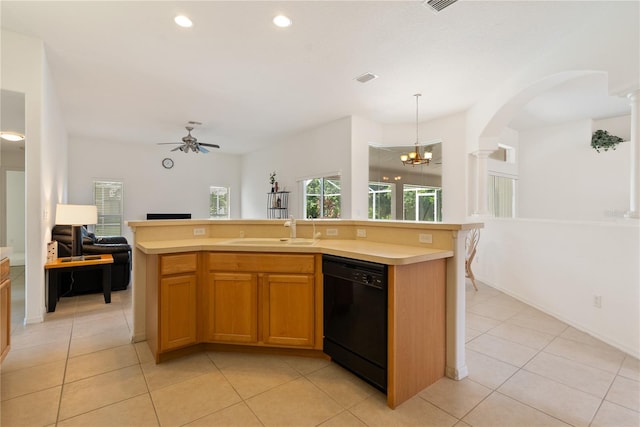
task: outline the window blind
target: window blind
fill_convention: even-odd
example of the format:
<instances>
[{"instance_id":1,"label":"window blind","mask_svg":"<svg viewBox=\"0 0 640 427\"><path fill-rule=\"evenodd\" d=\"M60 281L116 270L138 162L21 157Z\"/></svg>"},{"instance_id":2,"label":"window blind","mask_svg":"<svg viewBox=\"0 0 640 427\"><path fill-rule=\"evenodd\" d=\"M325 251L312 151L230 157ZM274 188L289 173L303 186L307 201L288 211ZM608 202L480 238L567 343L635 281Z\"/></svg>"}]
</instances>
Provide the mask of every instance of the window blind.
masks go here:
<instances>
[{"instance_id":1,"label":"window blind","mask_svg":"<svg viewBox=\"0 0 640 427\"><path fill-rule=\"evenodd\" d=\"M98 236L117 236L122 235L123 203L123 183L116 181L94 181L94 202L97 207L98 215L98 222L95 228L95 234Z\"/></svg>"},{"instance_id":2,"label":"window blind","mask_svg":"<svg viewBox=\"0 0 640 427\"><path fill-rule=\"evenodd\" d=\"M515 179L496 175L489 175L488 186L488 204L490 212L496 217L515 218Z\"/></svg>"}]
</instances>

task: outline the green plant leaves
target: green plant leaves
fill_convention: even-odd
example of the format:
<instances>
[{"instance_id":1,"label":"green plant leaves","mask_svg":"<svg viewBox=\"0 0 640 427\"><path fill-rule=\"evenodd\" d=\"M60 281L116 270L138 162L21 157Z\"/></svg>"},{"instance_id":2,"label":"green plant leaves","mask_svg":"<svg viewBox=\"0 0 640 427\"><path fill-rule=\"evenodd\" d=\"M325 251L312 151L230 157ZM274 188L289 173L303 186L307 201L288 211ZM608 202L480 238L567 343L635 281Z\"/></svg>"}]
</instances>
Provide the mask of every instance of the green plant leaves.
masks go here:
<instances>
[{"instance_id":1,"label":"green plant leaves","mask_svg":"<svg viewBox=\"0 0 640 427\"><path fill-rule=\"evenodd\" d=\"M625 141L623 140L624 139L614 135L609 134L606 130L597 130L592 134L591 145L599 154L602 150L607 151L610 149L615 150L618 143Z\"/></svg>"}]
</instances>

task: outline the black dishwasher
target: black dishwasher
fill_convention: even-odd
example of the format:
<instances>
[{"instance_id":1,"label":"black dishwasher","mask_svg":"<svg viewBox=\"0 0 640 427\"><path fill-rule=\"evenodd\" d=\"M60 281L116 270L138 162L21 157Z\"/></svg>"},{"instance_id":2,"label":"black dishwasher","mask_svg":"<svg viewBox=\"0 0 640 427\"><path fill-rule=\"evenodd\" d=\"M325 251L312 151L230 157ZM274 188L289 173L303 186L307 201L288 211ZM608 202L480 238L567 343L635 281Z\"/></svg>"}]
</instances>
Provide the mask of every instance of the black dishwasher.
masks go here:
<instances>
[{"instance_id":1,"label":"black dishwasher","mask_svg":"<svg viewBox=\"0 0 640 427\"><path fill-rule=\"evenodd\" d=\"M323 351L336 362L364 379L379 389L386 392L387 384L387 266L380 264L329 255L323 255L324 295L324 330Z\"/></svg>"}]
</instances>

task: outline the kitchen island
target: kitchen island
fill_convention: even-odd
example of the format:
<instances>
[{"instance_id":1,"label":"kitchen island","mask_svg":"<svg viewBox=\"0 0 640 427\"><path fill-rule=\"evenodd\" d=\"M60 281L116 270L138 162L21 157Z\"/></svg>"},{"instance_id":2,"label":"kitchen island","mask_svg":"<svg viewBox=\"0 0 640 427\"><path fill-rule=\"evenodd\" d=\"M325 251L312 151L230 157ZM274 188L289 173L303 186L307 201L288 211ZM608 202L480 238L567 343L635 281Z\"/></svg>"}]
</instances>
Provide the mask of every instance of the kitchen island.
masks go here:
<instances>
[{"instance_id":1,"label":"kitchen island","mask_svg":"<svg viewBox=\"0 0 640 427\"><path fill-rule=\"evenodd\" d=\"M290 239L282 221L247 220L243 221L174 220L129 222L134 232L134 341L146 340L157 362L188 352L202 349L287 352L323 357L322 348L322 255L332 255L388 265L388 405L393 408L445 375L459 379L467 375L464 360L464 240L466 230L482 226L478 224L434 224L357 221L299 221L297 239Z\"/></svg>"}]
</instances>

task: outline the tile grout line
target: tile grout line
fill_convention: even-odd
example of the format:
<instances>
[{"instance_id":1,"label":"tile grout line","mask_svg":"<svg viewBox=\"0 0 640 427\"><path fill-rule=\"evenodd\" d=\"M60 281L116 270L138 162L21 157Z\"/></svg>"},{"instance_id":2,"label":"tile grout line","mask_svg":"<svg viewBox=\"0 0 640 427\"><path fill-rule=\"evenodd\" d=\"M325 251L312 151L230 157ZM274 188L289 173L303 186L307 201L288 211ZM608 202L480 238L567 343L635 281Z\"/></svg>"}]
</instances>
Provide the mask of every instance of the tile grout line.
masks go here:
<instances>
[{"instance_id":1,"label":"tile grout line","mask_svg":"<svg viewBox=\"0 0 640 427\"><path fill-rule=\"evenodd\" d=\"M532 349L537 351L531 357L525 362L524 362L522 366L516 366L511 364L492 357L481 352L480 353L495 360L502 362L515 367L516 371L507 378L500 384L490 393L477 404L462 417L458 420L464 422L463 418L470 414L473 410L489 397L495 393L499 394L513 400L534 410L542 413L559 421L571 425L566 421L562 420L554 415L548 413L540 408L535 407L526 402L524 402L511 396L505 394L499 390L502 386L521 371L531 372L527 370L526 371L525 366L541 353L566 330L569 326L567 325L562 331L555 335L553 339L546 344L545 346L540 349ZM519 314L525 310L523 310L504 320L498 325L485 331L482 335L487 334L491 330L496 328L506 323L510 319ZM533 330L537 332L541 332L530 328L525 328L528 329ZM513 341L502 338L506 341L513 342ZM530 348L532 347L524 346ZM593 416L591 421L592 423Z\"/></svg>"},{"instance_id":2,"label":"tile grout line","mask_svg":"<svg viewBox=\"0 0 640 427\"><path fill-rule=\"evenodd\" d=\"M69 360L70 355L71 343L73 335L73 331L75 324L75 313L77 301L76 297L73 297L74 299L73 315L71 323L71 328L69 334L69 339L67 349L67 354L65 360L65 364L60 392L60 396L58 400L58 405L56 414L56 418L54 424L57 426L60 421L60 414L62 405L62 401L65 388L65 382Z\"/></svg>"},{"instance_id":3,"label":"tile grout line","mask_svg":"<svg viewBox=\"0 0 640 427\"><path fill-rule=\"evenodd\" d=\"M72 358L70 354L71 345L73 337L73 332L77 319L78 310L77 303L77 296L74 296L73 309L71 320L71 329L69 337L69 343L67 351L67 356L65 360L65 367L63 375L63 380L57 411L55 425L58 425L62 421L69 420L106 407L123 402L130 399L144 395L144 393L114 402L108 404L103 406L94 408L85 412L74 415L64 420L60 420L60 413L64 388L67 383L65 380L68 368L69 360ZM83 354L75 357L81 357L83 356L97 353L101 351L110 350L114 348L122 347L125 345L119 345L117 346ZM106 373L113 372L123 368L119 368L98 374L94 375L71 382L69 384ZM142 374L142 370L139 358L136 351L136 357L138 360L138 364ZM113 311L123 310L121 311L124 316L124 309L120 308ZM136 366L134 364L126 366L127 367ZM147 385L147 394L149 394Z\"/></svg>"},{"instance_id":4,"label":"tile grout line","mask_svg":"<svg viewBox=\"0 0 640 427\"><path fill-rule=\"evenodd\" d=\"M543 413L553 418L565 423L569 423L554 415L550 414L543 410L530 405L515 398L504 394L498 390L501 387L510 379L514 377L518 372L523 371L542 377L580 392L585 393L598 399L600 399L600 403L590 418L588 425L592 424L606 397L620 371L622 364L618 367L618 370L610 384L607 393L602 397L597 396L556 380L533 372L526 369L526 365L528 364L554 342L559 339L563 339L580 344L589 345L580 341L562 337L562 335L569 329L570 325L566 325L564 329L558 333L554 334L554 338L541 348L537 350L535 354L530 358L510 376L493 391L514 400L535 410ZM488 332L500 326L518 314L522 313L522 311L506 319L499 324L491 328L474 338L475 339L482 335L487 334L492 335ZM578 362L576 362L563 356L556 355L553 353L546 353L551 355L556 356L573 363L578 363L583 366L591 368L600 369ZM537 332L542 332L535 329L524 326L520 327ZM495 360L501 361L481 352L480 353ZM505 339L506 341L513 342L513 341ZM625 353L625 359L628 357ZM475 315L482 316L475 313ZM465 416L468 415L469 411ZM502 361L500 362L507 363Z\"/></svg>"}]
</instances>

